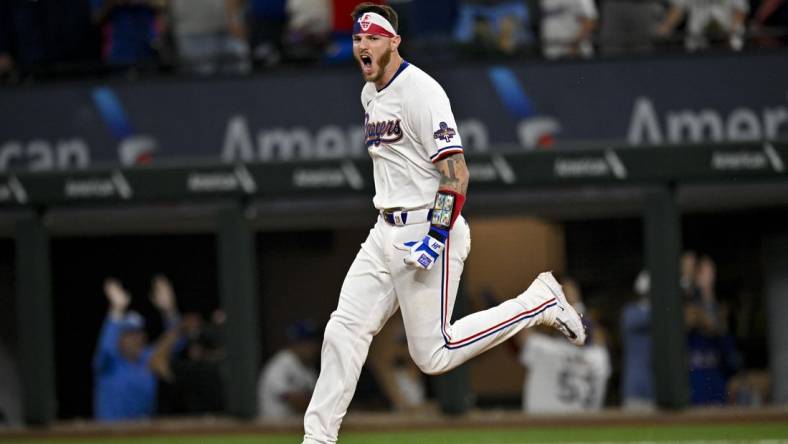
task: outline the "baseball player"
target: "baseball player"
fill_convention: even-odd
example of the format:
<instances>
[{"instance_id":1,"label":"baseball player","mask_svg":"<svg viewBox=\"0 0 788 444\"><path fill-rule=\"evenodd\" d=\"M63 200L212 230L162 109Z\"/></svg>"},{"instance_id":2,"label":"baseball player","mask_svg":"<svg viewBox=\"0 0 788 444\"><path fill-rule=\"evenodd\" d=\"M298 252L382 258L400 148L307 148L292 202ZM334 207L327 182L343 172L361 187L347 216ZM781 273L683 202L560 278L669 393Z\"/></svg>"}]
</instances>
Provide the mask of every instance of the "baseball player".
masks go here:
<instances>
[{"instance_id":1,"label":"baseball player","mask_svg":"<svg viewBox=\"0 0 788 444\"><path fill-rule=\"evenodd\" d=\"M410 354L416 365L427 374L444 373L513 336L522 328L542 324L556 327L576 344L584 344L585 334L580 317L566 301L559 284L549 272L540 274L525 292L495 307L450 322L464 262L470 251L469 227L461 215L469 179L462 144L447 96L439 84L423 71L403 60L397 51L402 39L397 33L397 15L390 7L363 3L354 10L353 51L366 83L360 96L365 116L366 145L372 158L376 193L373 202L380 214L350 268L343 284L337 307L326 326L321 358L321 371L305 417L305 443L336 443L340 425L353 394L372 339L396 310L401 309Z\"/></svg>"}]
</instances>

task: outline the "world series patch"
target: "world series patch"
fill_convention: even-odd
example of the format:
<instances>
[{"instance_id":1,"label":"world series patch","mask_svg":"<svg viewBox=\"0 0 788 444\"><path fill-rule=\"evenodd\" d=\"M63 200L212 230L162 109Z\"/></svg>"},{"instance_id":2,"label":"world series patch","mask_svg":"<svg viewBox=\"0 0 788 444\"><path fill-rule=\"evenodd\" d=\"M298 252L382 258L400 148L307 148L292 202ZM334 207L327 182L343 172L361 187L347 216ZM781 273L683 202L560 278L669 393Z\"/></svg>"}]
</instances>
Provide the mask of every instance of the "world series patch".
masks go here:
<instances>
[{"instance_id":1,"label":"world series patch","mask_svg":"<svg viewBox=\"0 0 788 444\"><path fill-rule=\"evenodd\" d=\"M456 135L456 129L450 128L446 122L440 122L438 130L434 132L434 139L438 140L442 140L446 142L450 142L452 138Z\"/></svg>"}]
</instances>

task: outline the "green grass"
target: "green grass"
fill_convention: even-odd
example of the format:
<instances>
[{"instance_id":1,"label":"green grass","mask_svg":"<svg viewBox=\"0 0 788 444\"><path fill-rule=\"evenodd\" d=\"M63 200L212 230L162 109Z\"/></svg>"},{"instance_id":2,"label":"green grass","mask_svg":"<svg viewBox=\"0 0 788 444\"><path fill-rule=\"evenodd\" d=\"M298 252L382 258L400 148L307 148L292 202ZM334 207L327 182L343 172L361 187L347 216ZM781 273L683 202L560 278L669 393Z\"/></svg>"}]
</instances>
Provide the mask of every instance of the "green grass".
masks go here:
<instances>
[{"instance_id":1,"label":"green grass","mask_svg":"<svg viewBox=\"0 0 788 444\"><path fill-rule=\"evenodd\" d=\"M755 443L760 440L779 440L788 443L788 422L778 424L774 423L742 425L611 427L580 427L576 426L559 429L546 428L489 430L485 429L470 429L375 433L345 433L340 436L339 444L517 444L540 443L643 442L655 441L670 442L708 441L712 444L735 443ZM0 440L4 444L149 444L300 444L300 435L234 435L125 437L36 439Z\"/></svg>"}]
</instances>

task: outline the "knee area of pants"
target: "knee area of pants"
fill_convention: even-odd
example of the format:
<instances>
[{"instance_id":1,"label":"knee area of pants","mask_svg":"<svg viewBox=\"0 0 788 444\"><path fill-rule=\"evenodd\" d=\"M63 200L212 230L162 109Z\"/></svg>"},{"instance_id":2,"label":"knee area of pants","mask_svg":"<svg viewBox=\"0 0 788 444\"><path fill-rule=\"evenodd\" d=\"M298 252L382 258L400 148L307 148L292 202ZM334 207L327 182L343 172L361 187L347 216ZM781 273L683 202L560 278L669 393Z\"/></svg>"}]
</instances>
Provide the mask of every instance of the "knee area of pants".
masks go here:
<instances>
[{"instance_id":1,"label":"knee area of pants","mask_svg":"<svg viewBox=\"0 0 788 444\"><path fill-rule=\"evenodd\" d=\"M449 370L448 366L444 359L441 359L441 355L437 354L427 358L420 358L412 356L414 362L420 370L422 372L431 376L443 374Z\"/></svg>"},{"instance_id":2,"label":"knee area of pants","mask_svg":"<svg viewBox=\"0 0 788 444\"><path fill-rule=\"evenodd\" d=\"M330 343L335 342L343 342L348 341L351 336L349 328L333 318L329 320L326 326L324 334L324 342Z\"/></svg>"}]
</instances>

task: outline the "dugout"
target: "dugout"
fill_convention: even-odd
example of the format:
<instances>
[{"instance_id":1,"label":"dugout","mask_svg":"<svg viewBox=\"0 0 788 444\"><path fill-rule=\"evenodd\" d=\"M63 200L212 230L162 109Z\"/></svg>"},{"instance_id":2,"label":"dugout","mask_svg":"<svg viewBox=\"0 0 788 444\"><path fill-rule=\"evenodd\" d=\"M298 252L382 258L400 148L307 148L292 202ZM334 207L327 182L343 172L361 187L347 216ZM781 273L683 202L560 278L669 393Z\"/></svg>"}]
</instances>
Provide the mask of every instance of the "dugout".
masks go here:
<instances>
[{"instance_id":1,"label":"dugout","mask_svg":"<svg viewBox=\"0 0 788 444\"><path fill-rule=\"evenodd\" d=\"M228 331L228 362L234 386L228 394L228 413L250 418L254 413L254 389L262 346L274 346L278 338L255 339L262 329L285 322L277 313L285 308L298 316L312 312L291 298L321 291L320 285L334 285L337 290L347 267L374 216L369 206L371 174L365 160L284 164L208 165L123 169L100 169L63 173L20 173L3 177L7 192L2 229L15 240L2 242L0 272L14 277L14 299L7 279L4 306L15 307L17 316L4 315L15 322L28 423L43 424L55 419L55 396L70 382L56 379L57 343L79 333L71 329L63 312L75 296L53 291L54 285L85 274L85 265L95 274L112 271L105 255L129 254L128 268L160 268L193 285L181 291L201 295L190 302L207 310L220 304L235 321ZM610 298L622 296L643 263L652 271L661 310L655 311L658 398L663 408L682 408L687 405L686 368L676 259L684 245L722 257L730 287L750 282L768 298L770 314L776 316L783 293L785 250L780 242L786 235L788 192L784 167L770 159L788 159L788 147L782 143L767 143L554 152L468 157L472 174L490 170L490 165L505 163L513 176L490 176L475 183L467 211L470 222L505 216L537 216L563 225L564 265L588 284L591 293L618 288ZM238 176L240 167L256 186L250 193L239 178L234 189L190 190L196 174ZM447 377L446 404L463 405L466 369ZM770 322L773 370L781 357L779 323ZM320 311L329 312L336 302L336 291L328 290L312 300ZM306 171L331 180L320 187L298 187ZM118 188L97 186L103 183L117 184L119 174L133 194L125 199ZM330 173L357 170L362 185ZM721 159L744 159L737 167L715 168ZM68 196L64 191L69 189L112 190ZM304 278L302 270L321 268L319 279ZM193 268L178 262L184 257L198 265ZM25 193L25 202L18 201L20 185ZM94 324L102 312L93 311Z\"/></svg>"}]
</instances>

